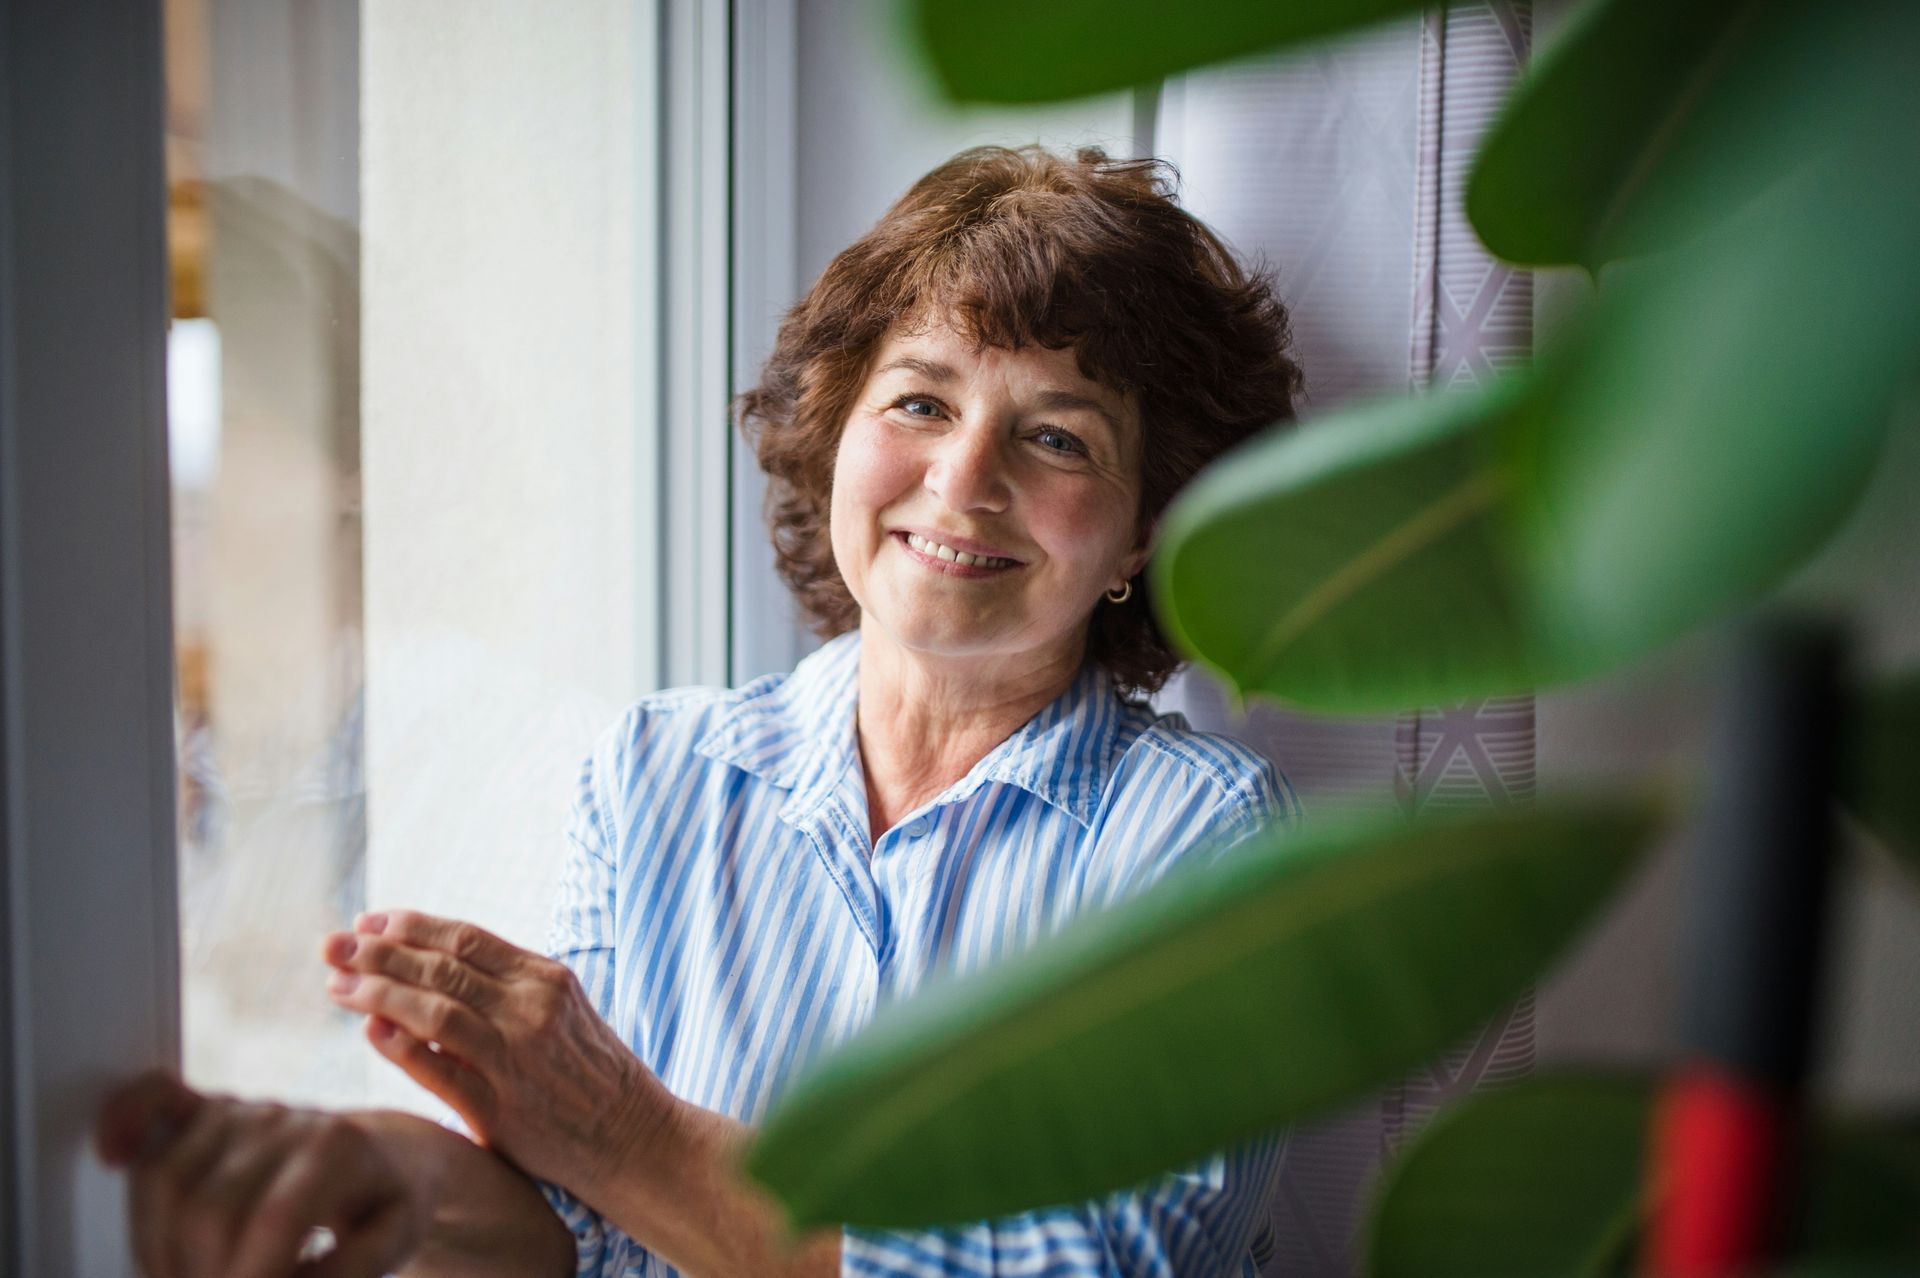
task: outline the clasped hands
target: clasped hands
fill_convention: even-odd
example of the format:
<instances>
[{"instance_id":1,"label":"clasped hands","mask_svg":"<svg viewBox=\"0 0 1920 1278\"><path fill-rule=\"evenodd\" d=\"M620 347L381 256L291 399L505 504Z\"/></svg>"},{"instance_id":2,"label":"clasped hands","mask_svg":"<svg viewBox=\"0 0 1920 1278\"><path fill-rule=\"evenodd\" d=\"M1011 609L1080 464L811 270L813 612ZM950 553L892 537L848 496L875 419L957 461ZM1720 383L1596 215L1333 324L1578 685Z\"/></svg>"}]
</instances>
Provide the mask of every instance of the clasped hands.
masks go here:
<instances>
[{"instance_id":1,"label":"clasped hands","mask_svg":"<svg viewBox=\"0 0 1920 1278\"><path fill-rule=\"evenodd\" d=\"M559 962L525 951L471 924L408 911L362 915L352 932L328 936L322 955L335 969L327 988L337 1005L368 1016L367 1037L376 1049L458 1113L480 1143L502 1154L530 1174L587 1193L617 1171L630 1150L646 1147L672 1114L674 1099L596 1012L571 970Z\"/></svg>"},{"instance_id":2,"label":"clasped hands","mask_svg":"<svg viewBox=\"0 0 1920 1278\"><path fill-rule=\"evenodd\" d=\"M674 1115L676 1100L602 1020L569 969L469 924L406 910L361 916L353 931L329 935L323 945L330 997L340 1006L367 1016L366 1036L375 1049L458 1112L475 1139L533 1176L563 1184L590 1201L634 1153L652 1148ZM337 1250L301 1275L383 1273L423 1243L441 1190L439 1169L411 1162L409 1153L352 1116L202 1096L158 1071L139 1078L110 1097L98 1123L97 1144L106 1162L130 1167L133 1241L141 1266L154 1278L225 1274L265 1277L293 1273L302 1241L316 1224L334 1231Z\"/></svg>"}]
</instances>

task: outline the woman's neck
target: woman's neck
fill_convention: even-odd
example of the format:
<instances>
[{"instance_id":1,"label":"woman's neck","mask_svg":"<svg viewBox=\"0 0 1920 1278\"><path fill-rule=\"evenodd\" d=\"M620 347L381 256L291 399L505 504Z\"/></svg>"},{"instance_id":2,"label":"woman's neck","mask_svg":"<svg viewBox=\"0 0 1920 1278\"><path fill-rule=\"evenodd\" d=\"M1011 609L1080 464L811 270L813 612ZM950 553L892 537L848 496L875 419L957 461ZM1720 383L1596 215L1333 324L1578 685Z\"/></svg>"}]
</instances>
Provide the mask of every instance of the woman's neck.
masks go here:
<instances>
[{"instance_id":1,"label":"woman's neck","mask_svg":"<svg viewBox=\"0 0 1920 1278\"><path fill-rule=\"evenodd\" d=\"M967 661L925 656L903 648L874 626L862 625L856 726L868 798L870 839L875 840L900 819L966 775L984 757L1062 693L1078 675L1084 655L1083 644L1028 658Z\"/></svg>"}]
</instances>

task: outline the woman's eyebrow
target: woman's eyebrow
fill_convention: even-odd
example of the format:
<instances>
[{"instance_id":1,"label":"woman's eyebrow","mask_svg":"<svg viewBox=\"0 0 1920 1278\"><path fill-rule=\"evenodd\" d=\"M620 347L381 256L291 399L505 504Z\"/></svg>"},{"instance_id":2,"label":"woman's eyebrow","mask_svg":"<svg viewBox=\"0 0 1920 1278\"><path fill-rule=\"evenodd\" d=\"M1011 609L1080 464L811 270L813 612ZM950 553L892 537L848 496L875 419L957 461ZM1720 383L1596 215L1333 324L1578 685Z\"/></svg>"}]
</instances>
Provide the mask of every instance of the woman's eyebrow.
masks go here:
<instances>
[{"instance_id":1,"label":"woman's eyebrow","mask_svg":"<svg viewBox=\"0 0 1920 1278\"><path fill-rule=\"evenodd\" d=\"M1092 397L1064 389L1044 391L1036 399L1037 408L1044 411L1088 410L1104 419L1117 438L1121 433L1120 422L1107 405Z\"/></svg>"},{"instance_id":2,"label":"woman's eyebrow","mask_svg":"<svg viewBox=\"0 0 1920 1278\"><path fill-rule=\"evenodd\" d=\"M901 356L881 366L873 375L877 377L896 371L909 371L935 381L952 381L956 375L955 370L950 366L931 360L913 356Z\"/></svg>"},{"instance_id":3,"label":"woman's eyebrow","mask_svg":"<svg viewBox=\"0 0 1920 1278\"><path fill-rule=\"evenodd\" d=\"M1102 418L1117 438L1122 434L1121 422L1104 402L1091 396L1063 388L1042 391L1034 400L1039 411L1062 411L1081 410L1090 411ZM876 378L898 371L914 373L934 382L950 382L959 376L953 367L936 360L904 354L880 366L872 376Z\"/></svg>"}]
</instances>

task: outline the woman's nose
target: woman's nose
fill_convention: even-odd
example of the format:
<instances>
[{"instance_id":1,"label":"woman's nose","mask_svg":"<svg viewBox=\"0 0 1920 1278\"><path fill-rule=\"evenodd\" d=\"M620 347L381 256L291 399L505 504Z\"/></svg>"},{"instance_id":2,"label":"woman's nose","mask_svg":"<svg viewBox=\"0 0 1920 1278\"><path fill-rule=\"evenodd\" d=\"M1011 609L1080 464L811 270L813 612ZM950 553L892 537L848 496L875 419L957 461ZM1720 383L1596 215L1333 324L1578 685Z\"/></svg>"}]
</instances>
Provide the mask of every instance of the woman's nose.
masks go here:
<instances>
[{"instance_id":1,"label":"woman's nose","mask_svg":"<svg viewBox=\"0 0 1920 1278\"><path fill-rule=\"evenodd\" d=\"M996 430L969 426L948 433L942 440L928 467L925 484L951 509L958 511L978 510L992 512L1004 510L1009 502L1011 492L1004 454Z\"/></svg>"}]
</instances>

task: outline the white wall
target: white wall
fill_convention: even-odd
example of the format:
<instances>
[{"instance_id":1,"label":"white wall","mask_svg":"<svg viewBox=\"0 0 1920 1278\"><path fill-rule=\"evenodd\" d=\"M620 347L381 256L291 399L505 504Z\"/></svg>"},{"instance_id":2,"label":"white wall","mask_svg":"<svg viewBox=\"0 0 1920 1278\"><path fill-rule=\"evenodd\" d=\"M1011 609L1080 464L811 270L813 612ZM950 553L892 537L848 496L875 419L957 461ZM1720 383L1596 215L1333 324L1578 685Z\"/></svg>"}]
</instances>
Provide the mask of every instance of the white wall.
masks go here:
<instances>
[{"instance_id":1,"label":"white wall","mask_svg":"<svg viewBox=\"0 0 1920 1278\"><path fill-rule=\"evenodd\" d=\"M454 4L393 0L366 9L363 50L363 369L367 682L368 906L413 906L476 920L531 948L543 944L572 784L594 734L652 678L656 496L649 364L651 239L645 210L652 61L651 6L615 0L570 4L562 22L544 8L500 0Z\"/></svg>"}]
</instances>

